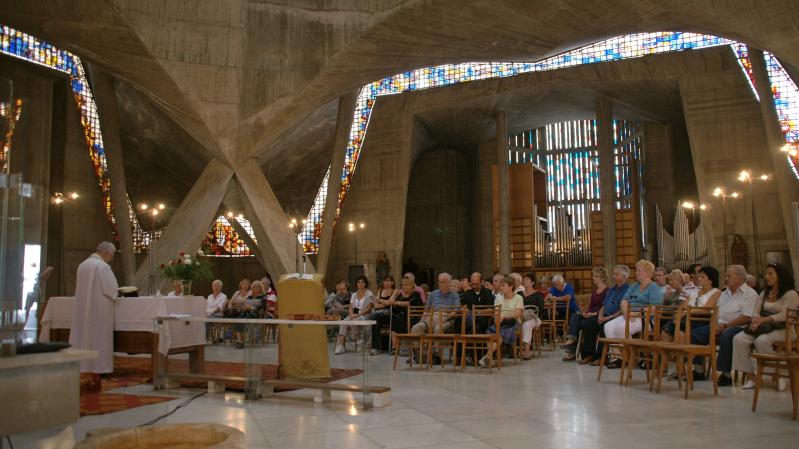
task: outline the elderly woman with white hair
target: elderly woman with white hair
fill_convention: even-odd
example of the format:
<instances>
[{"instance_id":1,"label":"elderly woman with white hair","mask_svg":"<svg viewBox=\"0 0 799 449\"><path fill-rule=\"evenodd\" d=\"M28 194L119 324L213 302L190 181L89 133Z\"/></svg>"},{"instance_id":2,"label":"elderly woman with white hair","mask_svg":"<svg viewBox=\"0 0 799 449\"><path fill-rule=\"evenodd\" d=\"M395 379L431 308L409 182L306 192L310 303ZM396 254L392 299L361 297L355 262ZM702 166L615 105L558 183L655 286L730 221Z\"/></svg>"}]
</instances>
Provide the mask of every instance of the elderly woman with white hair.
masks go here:
<instances>
[{"instance_id":1,"label":"elderly woman with white hair","mask_svg":"<svg viewBox=\"0 0 799 449\"><path fill-rule=\"evenodd\" d=\"M211 283L212 291L208 296L206 302L206 316L210 318L219 318L223 317L224 309L227 301L227 297L225 293L221 291L223 286L222 280L216 279Z\"/></svg>"},{"instance_id":2,"label":"elderly woman with white hair","mask_svg":"<svg viewBox=\"0 0 799 449\"><path fill-rule=\"evenodd\" d=\"M635 265L636 282L630 285L622 299L621 306L622 314L607 323L604 327L604 333L609 338L625 338L625 324L629 313L642 309L651 304L662 304L663 298L662 292L658 285L653 281L655 267L650 261L640 260ZM642 329L644 319L631 319L629 328L630 336L639 333ZM621 361L618 353L614 352L606 367L613 369L621 367Z\"/></svg>"}]
</instances>

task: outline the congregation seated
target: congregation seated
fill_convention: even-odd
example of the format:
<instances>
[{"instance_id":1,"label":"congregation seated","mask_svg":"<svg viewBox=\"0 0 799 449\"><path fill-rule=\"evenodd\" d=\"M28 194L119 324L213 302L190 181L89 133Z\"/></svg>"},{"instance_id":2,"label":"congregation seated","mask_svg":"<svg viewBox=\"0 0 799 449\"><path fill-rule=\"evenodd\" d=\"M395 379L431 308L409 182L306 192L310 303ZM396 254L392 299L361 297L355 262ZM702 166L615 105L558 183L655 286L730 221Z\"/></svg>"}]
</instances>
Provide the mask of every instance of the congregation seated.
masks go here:
<instances>
[{"instance_id":1,"label":"congregation seated","mask_svg":"<svg viewBox=\"0 0 799 449\"><path fill-rule=\"evenodd\" d=\"M580 307L576 300L574 287L567 283L562 275L557 274L552 277L552 285L549 291L551 297L559 298L564 297L569 297L568 306L558 303L556 309L556 314L558 319L564 319L566 315L567 306L570 314L576 314L580 312Z\"/></svg>"},{"instance_id":2,"label":"congregation seated","mask_svg":"<svg viewBox=\"0 0 799 449\"><path fill-rule=\"evenodd\" d=\"M242 301L247 298L251 295L250 288L251 284L249 279L243 278L239 283L239 290L232 295L230 299L231 302L235 302Z\"/></svg>"},{"instance_id":3,"label":"congregation seated","mask_svg":"<svg viewBox=\"0 0 799 449\"><path fill-rule=\"evenodd\" d=\"M397 339L397 334L405 334L409 332L408 323L408 307L418 307L424 305L420 295L412 279L406 276L401 279L401 289L395 289L387 302L391 307L391 330L392 348L396 348L398 344ZM417 324L413 321L411 325Z\"/></svg>"},{"instance_id":4,"label":"congregation seated","mask_svg":"<svg viewBox=\"0 0 799 449\"><path fill-rule=\"evenodd\" d=\"M211 318L222 318L227 300L227 296L222 291L223 284L221 280L217 279L211 283L212 290L211 294L209 294L206 300L206 317Z\"/></svg>"},{"instance_id":5,"label":"congregation seated","mask_svg":"<svg viewBox=\"0 0 799 449\"><path fill-rule=\"evenodd\" d=\"M334 354L343 354L345 351L345 345L347 334L351 328L358 334L356 345L356 351L360 351L366 346L365 337L367 330L357 326L353 327L346 324L347 321L364 321L371 312L373 306L374 296L372 292L368 289L369 282L367 276L359 276L356 281L356 291L351 295L348 314L342 321L346 323L340 325Z\"/></svg>"},{"instance_id":6,"label":"congregation seated","mask_svg":"<svg viewBox=\"0 0 799 449\"><path fill-rule=\"evenodd\" d=\"M390 325L392 304L390 300L396 290L394 277L390 275L385 275L382 281L382 284L373 302L372 313L366 318L377 322L372 326L371 335L372 348L370 350L370 355L377 355L380 351L380 341L381 330L384 325Z\"/></svg>"},{"instance_id":7,"label":"congregation seated","mask_svg":"<svg viewBox=\"0 0 799 449\"><path fill-rule=\"evenodd\" d=\"M427 300L427 296L429 288L424 283L423 286L417 285L415 282L415 275L410 272L406 272L403 276L403 278L408 278L412 282L414 286L414 290L418 293L424 305Z\"/></svg>"},{"instance_id":8,"label":"congregation seated","mask_svg":"<svg viewBox=\"0 0 799 449\"><path fill-rule=\"evenodd\" d=\"M587 310L574 314L570 317L567 336L565 343L561 347L567 351L562 361L572 361L576 359L577 342L579 341L579 335L583 326L583 321L596 317L603 304L608 291L607 285L609 278L607 270L603 267L595 267L592 271L592 279L594 287Z\"/></svg>"},{"instance_id":9,"label":"congregation seated","mask_svg":"<svg viewBox=\"0 0 799 449\"><path fill-rule=\"evenodd\" d=\"M742 332L737 333L733 338L732 369L747 374L749 378L742 388L749 389L756 387L753 379L754 367L751 360L752 349L759 353L766 354L774 353L773 343L785 340L785 324L787 316L787 309L799 307L799 297L796 292L792 273L788 268L781 264L774 263L767 266L765 274L765 288L756 301L752 319Z\"/></svg>"},{"instance_id":10,"label":"congregation seated","mask_svg":"<svg viewBox=\"0 0 799 449\"><path fill-rule=\"evenodd\" d=\"M664 299L667 291L669 287L667 281L667 277L668 271L666 268L658 266L660 267L656 267L653 276L653 280L661 290L661 295Z\"/></svg>"},{"instance_id":11,"label":"congregation seated","mask_svg":"<svg viewBox=\"0 0 799 449\"><path fill-rule=\"evenodd\" d=\"M494 304L494 294L483 284L482 274L478 272L474 272L470 277L469 282L469 288L460 298L461 304L467 306L469 313L466 322L466 329L467 333L484 333L489 324L487 319L481 317L476 320L476 325L477 329L472 329L471 309L475 306L485 306Z\"/></svg>"},{"instance_id":12,"label":"congregation seated","mask_svg":"<svg viewBox=\"0 0 799 449\"><path fill-rule=\"evenodd\" d=\"M538 280L538 290L543 296L544 300L548 299L550 295L551 284L551 280L547 275L542 275Z\"/></svg>"},{"instance_id":13,"label":"congregation seated","mask_svg":"<svg viewBox=\"0 0 799 449\"><path fill-rule=\"evenodd\" d=\"M167 294L167 297L178 297L183 295L183 285L182 281L176 279L172 281L173 290Z\"/></svg>"},{"instance_id":14,"label":"congregation seated","mask_svg":"<svg viewBox=\"0 0 799 449\"><path fill-rule=\"evenodd\" d=\"M680 269L675 269L667 275L667 286L665 290L663 304L668 306L675 305L679 305L686 302L689 298L689 295L684 288L685 283L684 280L684 274Z\"/></svg>"},{"instance_id":15,"label":"congregation seated","mask_svg":"<svg viewBox=\"0 0 799 449\"><path fill-rule=\"evenodd\" d=\"M522 296L525 309L523 314L522 331L523 353L523 359L528 361L531 357L531 349L533 333L541 324L540 314L544 313L544 297L540 290L535 286L536 277L534 273L526 273L522 280L522 289L519 294ZM535 309L528 309L528 306L535 306Z\"/></svg>"},{"instance_id":16,"label":"congregation seated","mask_svg":"<svg viewBox=\"0 0 799 449\"><path fill-rule=\"evenodd\" d=\"M343 280L341 280L336 283L334 292L330 293L324 304L326 313L327 315L338 316L343 319L349 314L349 305L351 293L349 291L349 283Z\"/></svg>"},{"instance_id":17,"label":"congregation seated","mask_svg":"<svg viewBox=\"0 0 799 449\"><path fill-rule=\"evenodd\" d=\"M274 317L277 311L277 300L278 302L277 294L272 284L272 279L268 276L264 276L261 280L265 292L266 306L266 310L270 315Z\"/></svg>"},{"instance_id":18,"label":"congregation seated","mask_svg":"<svg viewBox=\"0 0 799 449\"><path fill-rule=\"evenodd\" d=\"M418 335L432 333L438 334L445 333L451 333L454 329L456 323L454 319L450 319L442 323L437 312L444 307L455 307L460 306L460 298L457 293L451 290L450 283L452 279L451 275L447 273L442 273L438 275L438 289L430 292L426 305L425 303L426 312L419 322L412 326L410 333ZM409 358L408 363L414 359Z\"/></svg>"},{"instance_id":19,"label":"congregation seated","mask_svg":"<svg viewBox=\"0 0 799 449\"><path fill-rule=\"evenodd\" d=\"M500 293L495 300L495 305L499 305L501 309L500 335L503 344L512 344L515 338L515 334L520 324L522 317L524 306L522 297L514 291L515 282L512 277L506 276L500 283ZM480 367L486 367L493 363L493 354L498 348L497 342L492 342L489 346L486 354L479 361ZM487 328L486 333L491 334L496 332L496 322Z\"/></svg>"},{"instance_id":20,"label":"congregation seated","mask_svg":"<svg viewBox=\"0 0 799 449\"><path fill-rule=\"evenodd\" d=\"M614 267L612 276L613 284L605 295L602 305L595 316L582 320L580 328L583 338L581 350L581 360L577 363L596 366L603 362L601 358L603 350L603 345L597 341L601 335L605 335L604 326L622 316L621 303L630 286L626 283L629 276L629 269L626 265L620 264Z\"/></svg>"},{"instance_id":21,"label":"congregation seated","mask_svg":"<svg viewBox=\"0 0 799 449\"><path fill-rule=\"evenodd\" d=\"M652 280L655 268L653 264L646 260L639 260L635 266L636 282L630 285L622 299L621 308L622 314L606 323L603 328L605 336L609 338L625 338L626 316L630 313L646 307L651 304L662 304L663 298L659 287ZM608 368L617 368L621 367L620 353L615 348L607 364ZM629 331L630 336L637 334L642 331L642 319L630 320Z\"/></svg>"},{"instance_id":22,"label":"congregation seated","mask_svg":"<svg viewBox=\"0 0 799 449\"><path fill-rule=\"evenodd\" d=\"M718 323L716 331L719 348L717 356L717 369L719 373L718 386L728 386L732 384L731 372L732 368L733 342L734 337L748 325L755 314L755 307L758 294L744 282L748 276L745 268L740 265L732 265L727 268L725 279L725 288L718 301L719 312L718 317Z\"/></svg>"}]
</instances>

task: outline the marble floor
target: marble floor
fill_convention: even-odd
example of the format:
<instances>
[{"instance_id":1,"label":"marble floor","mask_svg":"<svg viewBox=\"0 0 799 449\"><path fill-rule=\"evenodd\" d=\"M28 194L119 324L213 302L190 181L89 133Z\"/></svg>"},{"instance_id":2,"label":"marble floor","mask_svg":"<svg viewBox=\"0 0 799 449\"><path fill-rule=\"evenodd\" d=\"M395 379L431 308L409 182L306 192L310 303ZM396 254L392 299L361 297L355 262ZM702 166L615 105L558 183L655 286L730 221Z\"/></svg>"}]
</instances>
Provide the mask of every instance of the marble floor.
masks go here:
<instances>
[{"instance_id":1,"label":"marble floor","mask_svg":"<svg viewBox=\"0 0 799 449\"><path fill-rule=\"evenodd\" d=\"M596 381L597 368L560 362L561 353L545 352L543 356L514 366L512 360L500 372L470 369L461 374L439 369L423 372L402 367L393 372L388 355L367 357L370 384L392 386L390 406L364 411L356 407L353 396L334 393L332 404L313 403L310 391L297 391L258 401L245 401L240 394L230 393L201 396L160 423L213 422L233 426L245 432L248 448L388 448L467 449L532 447L555 448L613 448L626 447L705 449L710 442L726 449L762 447L795 447L799 432L799 423L790 418L790 392L778 392L770 386L762 391L757 414L750 411L752 391L731 387L720 388L719 398L713 396L710 382L698 382L688 401L683 400L675 382L666 382L660 395L649 393L642 371L636 370L634 384L625 388L617 385L618 371L607 371L601 383ZM69 449L91 429L140 425L167 412L202 390L185 389L155 392L146 384L115 391L137 394L166 394L180 399L106 415L84 417L72 426L12 436L14 448ZM349 353L331 357L332 366L360 368L364 358L359 354ZM242 356L233 349L224 349L215 354L209 350L209 358L236 360ZM264 356L274 356L274 351L267 349Z\"/></svg>"}]
</instances>

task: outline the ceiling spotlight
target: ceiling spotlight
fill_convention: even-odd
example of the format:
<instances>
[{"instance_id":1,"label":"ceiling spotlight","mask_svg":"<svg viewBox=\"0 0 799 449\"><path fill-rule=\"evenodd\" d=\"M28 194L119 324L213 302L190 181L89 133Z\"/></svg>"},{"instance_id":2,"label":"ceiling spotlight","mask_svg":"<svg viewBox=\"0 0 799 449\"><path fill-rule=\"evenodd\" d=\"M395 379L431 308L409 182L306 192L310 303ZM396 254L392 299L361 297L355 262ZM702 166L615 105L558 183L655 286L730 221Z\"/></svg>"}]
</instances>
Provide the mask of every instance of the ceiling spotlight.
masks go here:
<instances>
[{"instance_id":1,"label":"ceiling spotlight","mask_svg":"<svg viewBox=\"0 0 799 449\"><path fill-rule=\"evenodd\" d=\"M146 211L149 207L146 203L142 203L139 205L139 209L143 211Z\"/></svg>"},{"instance_id":2,"label":"ceiling spotlight","mask_svg":"<svg viewBox=\"0 0 799 449\"><path fill-rule=\"evenodd\" d=\"M234 213L230 211L229 212L228 210L227 215L228 218L232 218L234 215Z\"/></svg>"},{"instance_id":3,"label":"ceiling spotlight","mask_svg":"<svg viewBox=\"0 0 799 449\"><path fill-rule=\"evenodd\" d=\"M79 194L75 192L71 192L70 194L69 192L69 197L74 200L78 199L79 198Z\"/></svg>"},{"instance_id":4,"label":"ceiling spotlight","mask_svg":"<svg viewBox=\"0 0 799 449\"><path fill-rule=\"evenodd\" d=\"M720 187L716 187L713 192L713 196L716 197L722 196L724 194L724 190Z\"/></svg>"},{"instance_id":5,"label":"ceiling spotlight","mask_svg":"<svg viewBox=\"0 0 799 449\"><path fill-rule=\"evenodd\" d=\"M165 207L164 203L159 203L157 207L158 207L159 210L164 210L165 208Z\"/></svg>"},{"instance_id":6,"label":"ceiling spotlight","mask_svg":"<svg viewBox=\"0 0 799 449\"><path fill-rule=\"evenodd\" d=\"M749 171L747 170L742 170L739 175L738 178L739 181L743 181L742 182L751 180L751 175Z\"/></svg>"},{"instance_id":7,"label":"ceiling spotlight","mask_svg":"<svg viewBox=\"0 0 799 449\"><path fill-rule=\"evenodd\" d=\"M731 195L731 197L736 198L738 198L739 194L738 192L733 192Z\"/></svg>"},{"instance_id":8,"label":"ceiling spotlight","mask_svg":"<svg viewBox=\"0 0 799 449\"><path fill-rule=\"evenodd\" d=\"M694 203L693 203L689 201L686 201L682 203L682 207L688 209L694 209L695 206Z\"/></svg>"}]
</instances>

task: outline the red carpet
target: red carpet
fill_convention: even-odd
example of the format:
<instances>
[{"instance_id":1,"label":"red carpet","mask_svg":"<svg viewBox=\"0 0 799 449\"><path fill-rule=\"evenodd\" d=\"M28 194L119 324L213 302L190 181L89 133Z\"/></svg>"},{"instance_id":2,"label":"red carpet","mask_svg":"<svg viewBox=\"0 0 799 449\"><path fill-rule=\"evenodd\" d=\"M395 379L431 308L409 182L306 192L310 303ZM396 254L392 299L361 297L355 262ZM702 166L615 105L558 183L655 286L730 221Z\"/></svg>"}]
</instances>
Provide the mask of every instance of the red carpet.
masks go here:
<instances>
[{"instance_id":1,"label":"red carpet","mask_svg":"<svg viewBox=\"0 0 799 449\"><path fill-rule=\"evenodd\" d=\"M107 393L109 390L143 384L152 382L150 357L114 357L114 372L101 380L102 385L100 393L81 392L81 416L105 414L176 399L173 397L149 396ZM205 361L205 373L233 376L243 376L244 370L244 363ZM362 370L358 369L341 369L331 368L331 378L326 381L333 381L361 374ZM168 370L171 372L188 371L188 360L170 360ZM262 364L263 379L277 379L277 365L269 364ZM206 388L206 382L181 382L182 387ZM243 383L232 383L226 385L226 390L243 391ZM82 375L82 384L89 382L88 375Z\"/></svg>"}]
</instances>

